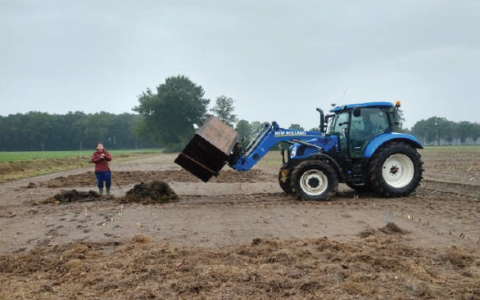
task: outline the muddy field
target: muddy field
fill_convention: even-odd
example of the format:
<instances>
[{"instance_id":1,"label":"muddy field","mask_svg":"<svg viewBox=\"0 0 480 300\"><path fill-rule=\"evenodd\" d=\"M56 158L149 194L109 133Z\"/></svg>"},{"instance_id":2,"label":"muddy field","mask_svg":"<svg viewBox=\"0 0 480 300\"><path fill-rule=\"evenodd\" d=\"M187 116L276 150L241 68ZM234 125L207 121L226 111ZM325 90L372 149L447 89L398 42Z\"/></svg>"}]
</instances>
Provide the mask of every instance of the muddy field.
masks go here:
<instances>
[{"instance_id":1,"label":"muddy field","mask_svg":"<svg viewBox=\"0 0 480 300\"><path fill-rule=\"evenodd\" d=\"M480 299L480 151L456 153L421 153L425 164L424 181L411 197L388 199L357 193L342 185L336 197L324 202L309 202L299 201L283 194L277 182L278 165L265 164L245 173L240 173L225 167L220 176L205 184L173 163L175 155L166 155L111 165L114 178L111 196L100 196L95 191L95 180L92 167L0 184L0 299L313 299Z\"/></svg>"}]
</instances>

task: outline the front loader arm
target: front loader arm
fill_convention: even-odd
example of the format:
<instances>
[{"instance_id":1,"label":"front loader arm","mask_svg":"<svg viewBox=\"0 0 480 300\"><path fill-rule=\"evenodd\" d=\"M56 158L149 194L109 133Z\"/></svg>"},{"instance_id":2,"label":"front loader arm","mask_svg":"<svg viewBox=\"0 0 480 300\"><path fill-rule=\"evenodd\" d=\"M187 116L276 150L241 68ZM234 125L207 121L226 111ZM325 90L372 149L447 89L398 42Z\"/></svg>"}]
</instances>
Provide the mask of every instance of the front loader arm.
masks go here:
<instances>
[{"instance_id":1,"label":"front loader arm","mask_svg":"<svg viewBox=\"0 0 480 300\"><path fill-rule=\"evenodd\" d=\"M232 154L229 164L233 169L240 171L248 171L261 159L266 155L273 146L280 142L305 143L313 147L321 148L313 144L309 144L305 140L322 137L322 133L318 132L298 130L286 129L280 128L276 122L272 122L271 124L266 124L265 126L250 143L244 150L239 153Z\"/></svg>"},{"instance_id":2,"label":"front loader arm","mask_svg":"<svg viewBox=\"0 0 480 300\"><path fill-rule=\"evenodd\" d=\"M285 129L280 128L276 122L266 125L247 147L243 149L238 145L239 135L234 129L222 122L214 116L210 116L196 132L192 138L175 160L176 163L206 183L213 176L218 176L221 169L227 162L234 170L246 171L252 168L273 146L279 142L301 143L307 146L321 149L318 145L308 143L309 139L314 140L323 136L323 133Z\"/></svg>"}]
</instances>

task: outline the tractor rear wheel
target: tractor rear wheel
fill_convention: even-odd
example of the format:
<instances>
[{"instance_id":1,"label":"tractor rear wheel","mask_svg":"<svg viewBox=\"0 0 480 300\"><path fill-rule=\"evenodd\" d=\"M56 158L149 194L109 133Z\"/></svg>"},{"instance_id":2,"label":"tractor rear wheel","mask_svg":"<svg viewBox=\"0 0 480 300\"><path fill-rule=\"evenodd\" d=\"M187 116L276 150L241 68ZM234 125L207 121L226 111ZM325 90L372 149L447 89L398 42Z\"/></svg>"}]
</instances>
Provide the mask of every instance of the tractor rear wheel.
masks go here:
<instances>
[{"instance_id":1,"label":"tractor rear wheel","mask_svg":"<svg viewBox=\"0 0 480 300\"><path fill-rule=\"evenodd\" d=\"M421 156L414 148L407 144L402 142L393 142L379 149L372 158L369 165L369 170L370 182L374 191L378 194L385 197L401 197L406 196L415 190L421 181L423 172L422 165Z\"/></svg>"},{"instance_id":2,"label":"tractor rear wheel","mask_svg":"<svg viewBox=\"0 0 480 300\"><path fill-rule=\"evenodd\" d=\"M281 167L279 173L278 178L279 184L281 188L286 194L290 195L294 193L292 188L291 179L291 171L285 170L284 167Z\"/></svg>"},{"instance_id":3,"label":"tractor rear wheel","mask_svg":"<svg viewBox=\"0 0 480 300\"><path fill-rule=\"evenodd\" d=\"M292 174L292 188L298 199L309 200L325 200L331 194L336 194L338 187L338 177L334 168L324 161L314 160L308 160L310 161L305 161L296 166Z\"/></svg>"}]
</instances>

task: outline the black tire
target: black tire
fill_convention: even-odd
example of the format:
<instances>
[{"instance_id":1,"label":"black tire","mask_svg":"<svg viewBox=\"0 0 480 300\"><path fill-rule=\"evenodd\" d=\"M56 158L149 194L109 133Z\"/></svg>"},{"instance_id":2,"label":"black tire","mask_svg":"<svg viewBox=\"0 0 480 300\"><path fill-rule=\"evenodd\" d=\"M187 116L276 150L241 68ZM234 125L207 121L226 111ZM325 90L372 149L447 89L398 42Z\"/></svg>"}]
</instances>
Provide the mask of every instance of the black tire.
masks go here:
<instances>
[{"instance_id":1,"label":"black tire","mask_svg":"<svg viewBox=\"0 0 480 300\"><path fill-rule=\"evenodd\" d=\"M407 196L415 190L421 181L423 171L422 167L423 163L420 154L411 146L403 142L393 142L379 148L372 158L369 165L369 173L370 181L373 191L378 194L385 197L400 197Z\"/></svg>"},{"instance_id":2,"label":"black tire","mask_svg":"<svg viewBox=\"0 0 480 300\"><path fill-rule=\"evenodd\" d=\"M308 160L310 161L305 161L296 166L292 174L292 187L298 199L307 200L325 200L331 195L336 193L338 189L338 177L334 168L324 161L314 160Z\"/></svg>"},{"instance_id":3,"label":"black tire","mask_svg":"<svg viewBox=\"0 0 480 300\"><path fill-rule=\"evenodd\" d=\"M367 193L372 192L372 190L371 186L367 184L363 185L357 185L350 183L346 183L348 187L349 187L354 190L360 193Z\"/></svg>"},{"instance_id":4,"label":"black tire","mask_svg":"<svg viewBox=\"0 0 480 300\"><path fill-rule=\"evenodd\" d=\"M288 173L284 179L282 173L282 172L284 169L285 168L281 167L279 172L278 177L279 184L282 190L288 195L294 194L294 193L291 182L291 172Z\"/></svg>"}]
</instances>

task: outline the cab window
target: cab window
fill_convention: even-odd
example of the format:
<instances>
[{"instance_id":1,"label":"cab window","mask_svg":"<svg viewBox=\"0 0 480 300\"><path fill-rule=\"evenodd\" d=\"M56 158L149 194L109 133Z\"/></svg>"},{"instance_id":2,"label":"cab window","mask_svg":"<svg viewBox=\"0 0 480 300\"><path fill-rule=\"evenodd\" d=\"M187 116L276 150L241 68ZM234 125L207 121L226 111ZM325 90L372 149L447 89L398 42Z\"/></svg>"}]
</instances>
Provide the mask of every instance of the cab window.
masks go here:
<instances>
[{"instance_id":1,"label":"cab window","mask_svg":"<svg viewBox=\"0 0 480 300\"><path fill-rule=\"evenodd\" d=\"M351 125L350 132L350 138L352 150L352 153L361 154L365 148L365 147L374 137L387 131L389 127L388 124L388 118L386 112L378 108L362 108L360 115L356 117L352 115Z\"/></svg>"},{"instance_id":2,"label":"cab window","mask_svg":"<svg viewBox=\"0 0 480 300\"><path fill-rule=\"evenodd\" d=\"M348 128L349 113L347 112L342 112L344 113L337 114L337 115L333 122L333 126L329 126L329 133L332 134L343 134L344 130Z\"/></svg>"}]
</instances>

